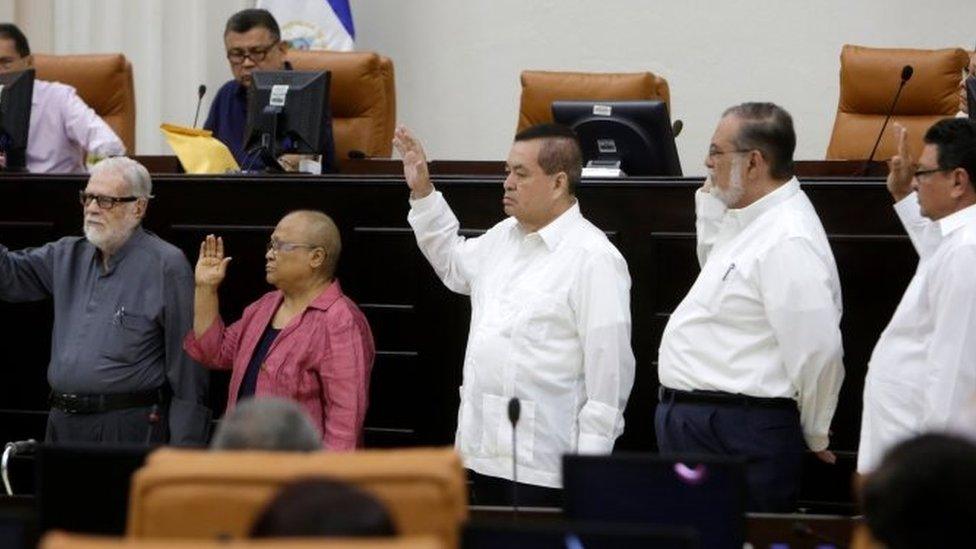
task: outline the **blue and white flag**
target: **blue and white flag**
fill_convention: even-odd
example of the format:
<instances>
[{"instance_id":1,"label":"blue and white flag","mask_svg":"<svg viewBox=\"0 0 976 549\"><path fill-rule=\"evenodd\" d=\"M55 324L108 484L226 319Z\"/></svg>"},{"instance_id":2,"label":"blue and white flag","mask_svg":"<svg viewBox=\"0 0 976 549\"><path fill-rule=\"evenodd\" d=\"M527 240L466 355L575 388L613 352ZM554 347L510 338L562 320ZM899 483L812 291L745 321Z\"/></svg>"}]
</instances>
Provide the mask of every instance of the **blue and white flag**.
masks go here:
<instances>
[{"instance_id":1,"label":"blue and white flag","mask_svg":"<svg viewBox=\"0 0 976 549\"><path fill-rule=\"evenodd\" d=\"M258 0L257 7L269 10L277 21L281 29L282 39L290 43L291 48L302 50L329 50L348 51L353 49L355 34L349 0Z\"/></svg>"}]
</instances>

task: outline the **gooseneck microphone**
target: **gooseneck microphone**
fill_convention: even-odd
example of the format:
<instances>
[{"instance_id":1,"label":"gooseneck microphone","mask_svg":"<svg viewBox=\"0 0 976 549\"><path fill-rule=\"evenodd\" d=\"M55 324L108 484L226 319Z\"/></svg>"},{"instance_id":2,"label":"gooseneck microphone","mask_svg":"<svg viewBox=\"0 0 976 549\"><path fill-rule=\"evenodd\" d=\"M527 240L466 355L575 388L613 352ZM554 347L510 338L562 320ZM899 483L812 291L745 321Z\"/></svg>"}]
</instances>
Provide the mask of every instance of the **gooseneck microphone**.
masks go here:
<instances>
[{"instance_id":1,"label":"gooseneck microphone","mask_svg":"<svg viewBox=\"0 0 976 549\"><path fill-rule=\"evenodd\" d=\"M196 107L196 111L194 119L193 127L196 129L202 100L205 94L207 89L205 84L200 84L198 88L198 101Z\"/></svg>"},{"instance_id":2,"label":"gooseneck microphone","mask_svg":"<svg viewBox=\"0 0 976 549\"><path fill-rule=\"evenodd\" d=\"M518 485L517 478L517 448L516 427L519 420L520 412L520 402L517 397L513 397L509 400L508 407L508 417L512 427L512 469L513 473L512 480L512 498L513 514L517 521L519 511L518 504L517 490Z\"/></svg>"},{"instance_id":3,"label":"gooseneck microphone","mask_svg":"<svg viewBox=\"0 0 976 549\"><path fill-rule=\"evenodd\" d=\"M885 118L881 129L874 145L859 175L864 176L868 173L870 165L873 160L887 125L894 112L901 93L904 87L913 74L913 67L910 65L905 65L901 71L901 80L893 100Z\"/></svg>"},{"instance_id":4,"label":"gooseneck microphone","mask_svg":"<svg viewBox=\"0 0 976 549\"><path fill-rule=\"evenodd\" d=\"M678 119L673 122L672 127L672 137L677 138L680 134L683 129L683 121L680 119Z\"/></svg>"}]
</instances>

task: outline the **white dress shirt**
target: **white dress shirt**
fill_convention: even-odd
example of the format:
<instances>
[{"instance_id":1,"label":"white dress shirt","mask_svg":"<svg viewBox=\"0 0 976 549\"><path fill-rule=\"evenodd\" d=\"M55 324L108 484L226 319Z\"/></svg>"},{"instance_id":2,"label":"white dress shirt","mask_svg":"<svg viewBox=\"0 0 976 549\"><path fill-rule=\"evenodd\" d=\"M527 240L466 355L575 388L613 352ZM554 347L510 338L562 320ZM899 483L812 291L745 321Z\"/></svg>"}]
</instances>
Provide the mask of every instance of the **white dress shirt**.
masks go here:
<instances>
[{"instance_id":1,"label":"white dress shirt","mask_svg":"<svg viewBox=\"0 0 976 549\"><path fill-rule=\"evenodd\" d=\"M459 222L439 191L412 201L408 218L420 248L446 286L453 291L471 296L472 314L463 372L455 445L468 468L485 475L512 479L512 429L506 413L512 396L521 400L521 416L517 425L518 481L548 487L561 487L561 456L566 453L609 453L624 427L623 413L633 383L635 362L630 343L629 273L625 260L602 232L581 216L577 203L538 232L526 233L513 217L502 221L479 237L466 239L458 235Z\"/></svg>"},{"instance_id":2,"label":"white dress shirt","mask_svg":"<svg viewBox=\"0 0 976 549\"><path fill-rule=\"evenodd\" d=\"M676 390L710 390L760 397L787 397L798 401L803 434L809 448L818 451L828 447L828 432L843 378L842 343L839 325L842 312L841 291L836 266L824 229L810 201L795 178L743 209L728 209L714 196L701 190L696 193L696 223L699 261L703 269L687 295L670 316L659 348L659 377L662 385Z\"/></svg>"},{"instance_id":3,"label":"white dress shirt","mask_svg":"<svg viewBox=\"0 0 976 549\"><path fill-rule=\"evenodd\" d=\"M881 335L870 359L865 383L862 422L857 471L867 473L877 466L886 451L896 444L925 430L945 430L953 423L953 415L964 410L976 391L976 206L970 206L934 222L921 217L916 193L912 194L895 204L895 209L920 257L918 266L890 322Z\"/></svg>"},{"instance_id":4,"label":"white dress shirt","mask_svg":"<svg viewBox=\"0 0 976 549\"><path fill-rule=\"evenodd\" d=\"M125 155L126 151L124 144L106 123L77 94L73 87L61 83L38 80L34 83L26 160L28 171L34 173L83 173L87 172L85 162L87 153L102 157Z\"/></svg>"}]
</instances>

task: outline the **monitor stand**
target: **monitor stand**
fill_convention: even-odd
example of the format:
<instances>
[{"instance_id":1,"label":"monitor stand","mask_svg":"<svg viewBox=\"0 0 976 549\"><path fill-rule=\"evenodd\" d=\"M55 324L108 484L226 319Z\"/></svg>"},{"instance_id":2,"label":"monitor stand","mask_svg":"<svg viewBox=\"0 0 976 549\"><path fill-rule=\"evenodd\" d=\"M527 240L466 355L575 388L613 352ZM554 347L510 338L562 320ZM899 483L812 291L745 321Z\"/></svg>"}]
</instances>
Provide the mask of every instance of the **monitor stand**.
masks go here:
<instances>
[{"instance_id":1,"label":"monitor stand","mask_svg":"<svg viewBox=\"0 0 976 549\"><path fill-rule=\"evenodd\" d=\"M590 160L582 170L582 178L589 178L623 177L627 175L621 170L621 160Z\"/></svg>"}]
</instances>

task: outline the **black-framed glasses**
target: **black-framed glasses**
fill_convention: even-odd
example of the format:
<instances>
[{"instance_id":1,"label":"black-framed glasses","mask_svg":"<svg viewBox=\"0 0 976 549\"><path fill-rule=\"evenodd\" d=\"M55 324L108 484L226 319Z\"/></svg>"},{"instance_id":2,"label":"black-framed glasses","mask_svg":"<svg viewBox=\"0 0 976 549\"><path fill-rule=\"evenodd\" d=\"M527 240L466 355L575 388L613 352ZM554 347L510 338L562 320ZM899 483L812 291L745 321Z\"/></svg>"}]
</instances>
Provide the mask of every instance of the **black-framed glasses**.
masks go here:
<instances>
[{"instance_id":1,"label":"black-framed glasses","mask_svg":"<svg viewBox=\"0 0 976 549\"><path fill-rule=\"evenodd\" d=\"M722 151L717 149L712 149L710 148L708 152L708 158L713 158L727 154L738 153L746 153L750 152L756 149L735 149L726 151Z\"/></svg>"},{"instance_id":2,"label":"black-framed glasses","mask_svg":"<svg viewBox=\"0 0 976 549\"><path fill-rule=\"evenodd\" d=\"M920 180L934 173L941 172L946 172L951 171L955 169L955 167L951 167L949 168L936 168L920 170L916 170L913 174L913 177Z\"/></svg>"},{"instance_id":3,"label":"black-framed glasses","mask_svg":"<svg viewBox=\"0 0 976 549\"><path fill-rule=\"evenodd\" d=\"M115 197L111 196L88 193L84 191L79 191L79 199L82 206L85 207L93 200L95 200L99 207L106 210L114 208L117 204L122 203L134 202L140 198L135 196Z\"/></svg>"},{"instance_id":4,"label":"black-framed glasses","mask_svg":"<svg viewBox=\"0 0 976 549\"><path fill-rule=\"evenodd\" d=\"M259 63L265 60L268 54L274 47L278 45L279 40L267 46L248 49L249 50L235 49L227 51L226 56L229 61L235 65L243 63L246 58L250 59L255 63Z\"/></svg>"},{"instance_id":5,"label":"black-framed glasses","mask_svg":"<svg viewBox=\"0 0 976 549\"><path fill-rule=\"evenodd\" d=\"M310 244L286 242L275 239L270 239L266 245L266 251L269 252L273 251L277 253L282 251L289 252L299 248L313 249L318 248L322 248L322 246Z\"/></svg>"}]
</instances>

